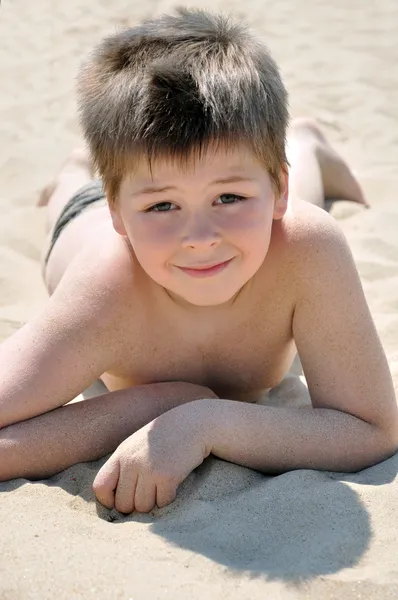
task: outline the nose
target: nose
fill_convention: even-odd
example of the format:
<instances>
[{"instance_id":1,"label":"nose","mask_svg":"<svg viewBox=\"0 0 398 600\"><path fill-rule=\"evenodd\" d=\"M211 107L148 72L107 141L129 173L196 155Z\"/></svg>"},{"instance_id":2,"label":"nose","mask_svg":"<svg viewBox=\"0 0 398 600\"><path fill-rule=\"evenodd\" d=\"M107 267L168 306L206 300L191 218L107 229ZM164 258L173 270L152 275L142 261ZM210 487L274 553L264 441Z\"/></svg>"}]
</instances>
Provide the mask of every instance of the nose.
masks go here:
<instances>
[{"instance_id":1,"label":"nose","mask_svg":"<svg viewBox=\"0 0 398 600\"><path fill-rule=\"evenodd\" d=\"M182 240L182 244L184 248L189 248L204 249L217 247L221 240L221 235L210 218L196 214L187 222L184 234Z\"/></svg>"}]
</instances>

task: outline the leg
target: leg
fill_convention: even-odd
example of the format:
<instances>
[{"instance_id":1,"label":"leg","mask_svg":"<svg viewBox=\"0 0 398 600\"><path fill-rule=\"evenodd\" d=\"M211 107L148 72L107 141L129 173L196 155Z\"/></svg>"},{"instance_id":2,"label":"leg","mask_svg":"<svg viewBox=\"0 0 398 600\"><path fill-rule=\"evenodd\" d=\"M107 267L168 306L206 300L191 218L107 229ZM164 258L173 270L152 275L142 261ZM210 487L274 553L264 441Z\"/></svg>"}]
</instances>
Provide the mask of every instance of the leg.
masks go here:
<instances>
[{"instance_id":1,"label":"leg","mask_svg":"<svg viewBox=\"0 0 398 600\"><path fill-rule=\"evenodd\" d=\"M293 121L288 140L288 159L291 165L290 172L290 183L293 203L295 198L301 199L324 208L325 199L343 199L353 201L369 207L357 180L342 157L331 147L315 121L310 119L300 118Z\"/></svg>"},{"instance_id":2,"label":"leg","mask_svg":"<svg viewBox=\"0 0 398 600\"><path fill-rule=\"evenodd\" d=\"M56 239L55 243L52 241L56 223L67 203L84 186L93 181L93 168L89 155L85 150L77 149L70 154L62 166L54 181L43 190L38 205L47 207L47 224L48 234L42 251L41 258L42 275L48 291L52 295L65 270L75 255L81 248L82 244L92 236L90 225L99 226L98 214L100 210L93 210L94 206L89 196L87 198L92 210L88 211L82 206L81 201L87 200L82 196L80 204L82 214L78 213L73 217L70 211L69 216L63 215L67 225L62 228L62 232ZM46 260L50 247L51 251L48 262ZM97 208L100 204L94 199ZM75 205L78 211L80 206Z\"/></svg>"},{"instance_id":3,"label":"leg","mask_svg":"<svg viewBox=\"0 0 398 600\"><path fill-rule=\"evenodd\" d=\"M54 181L44 188L39 199L38 206L47 206L47 228L49 232L52 229L62 210L71 197L83 186L88 183L93 179L93 166L88 152L83 149L74 149L64 162Z\"/></svg>"}]
</instances>

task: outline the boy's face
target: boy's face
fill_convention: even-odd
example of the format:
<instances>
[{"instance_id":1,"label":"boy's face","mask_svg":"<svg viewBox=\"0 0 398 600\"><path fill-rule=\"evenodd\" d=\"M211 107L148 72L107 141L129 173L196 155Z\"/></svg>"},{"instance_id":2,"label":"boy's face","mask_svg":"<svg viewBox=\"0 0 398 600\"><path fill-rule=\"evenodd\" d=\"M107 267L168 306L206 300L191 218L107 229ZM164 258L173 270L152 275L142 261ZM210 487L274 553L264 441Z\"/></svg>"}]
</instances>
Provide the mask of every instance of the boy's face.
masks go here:
<instances>
[{"instance_id":1,"label":"boy's face","mask_svg":"<svg viewBox=\"0 0 398 600\"><path fill-rule=\"evenodd\" d=\"M287 201L287 178L285 178L285 190L277 198L267 171L242 145L232 150L210 150L184 170L176 163L161 160L152 164L152 176L147 161L140 162L132 176L126 177L122 183L117 204L111 211L114 227L119 234L127 236L142 267L155 282L164 288L175 301L198 306L212 306L228 303L249 282L263 262L269 247L273 220L281 218L285 214ZM202 269L221 264L211 269Z\"/></svg>"}]
</instances>

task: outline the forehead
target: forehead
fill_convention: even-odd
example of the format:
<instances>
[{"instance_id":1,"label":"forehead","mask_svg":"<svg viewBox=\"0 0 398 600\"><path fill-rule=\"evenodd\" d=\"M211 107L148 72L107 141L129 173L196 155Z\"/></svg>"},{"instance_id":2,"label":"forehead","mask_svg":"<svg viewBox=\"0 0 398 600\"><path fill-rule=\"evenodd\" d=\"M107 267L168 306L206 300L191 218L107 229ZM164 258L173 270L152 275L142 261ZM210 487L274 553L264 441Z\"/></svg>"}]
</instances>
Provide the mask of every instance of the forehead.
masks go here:
<instances>
[{"instance_id":1,"label":"forehead","mask_svg":"<svg viewBox=\"0 0 398 600\"><path fill-rule=\"evenodd\" d=\"M126 183L131 183L135 185L146 185L161 182L191 178L213 178L217 175L229 176L238 175L244 175L248 177L258 177L260 172L266 172L265 168L253 154L249 148L243 144L237 144L231 147L210 146L200 154L194 152L187 158L174 157L161 157L149 162L145 157L137 159L124 179Z\"/></svg>"}]
</instances>

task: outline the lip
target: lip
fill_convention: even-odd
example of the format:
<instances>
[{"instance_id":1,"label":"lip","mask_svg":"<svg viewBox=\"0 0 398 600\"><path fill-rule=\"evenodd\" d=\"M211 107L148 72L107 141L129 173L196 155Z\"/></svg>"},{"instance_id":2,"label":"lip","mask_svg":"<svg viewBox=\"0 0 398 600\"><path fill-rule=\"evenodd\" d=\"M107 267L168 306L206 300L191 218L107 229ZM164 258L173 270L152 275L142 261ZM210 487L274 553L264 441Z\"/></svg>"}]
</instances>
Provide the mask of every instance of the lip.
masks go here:
<instances>
[{"instance_id":1,"label":"lip","mask_svg":"<svg viewBox=\"0 0 398 600\"><path fill-rule=\"evenodd\" d=\"M219 273L226 268L233 259L232 258L228 260L221 263L217 263L211 266L186 267L177 267L182 271L187 274L196 277L206 277L214 275Z\"/></svg>"}]
</instances>

